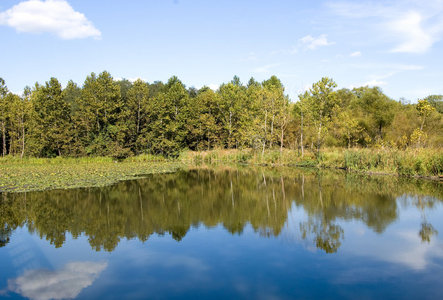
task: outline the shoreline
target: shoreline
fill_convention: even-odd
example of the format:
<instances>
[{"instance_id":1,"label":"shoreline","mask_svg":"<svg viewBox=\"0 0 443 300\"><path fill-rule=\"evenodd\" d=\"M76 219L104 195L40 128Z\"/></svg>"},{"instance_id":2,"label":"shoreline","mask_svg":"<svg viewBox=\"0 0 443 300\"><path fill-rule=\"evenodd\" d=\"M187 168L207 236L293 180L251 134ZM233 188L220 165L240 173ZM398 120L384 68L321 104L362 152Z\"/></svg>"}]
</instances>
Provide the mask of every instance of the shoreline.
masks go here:
<instances>
[{"instance_id":1,"label":"shoreline","mask_svg":"<svg viewBox=\"0 0 443 300\"><path fill-rule=\"evenodd\" d=\"M187 168L207 165L211 167L229 165L257 167L272 167L295 168L317 170L341 170L345 172L366 176L386 176L443 182L443 175L440 168L443 163L443 155L441 151L433 152L434 156L426 154L433 165L426 161L423 154L412 156L402 152L407 159L401 166L396 160L396 168L401 171L405 169L410 172L393 172L393 166L385 165L399 152L381 151L371 151L371 155L377 156L378 165L372 166L367 162L372 159L366 155L370 152L366 149L358 150L353 150L349 152L334 150L324 152L320 160L315 161L312 153L308 153L304 158L297 156L295 150L286 150L282 153L278 150L268 150L262 155L250 149L245 150L213 150L201 152L184 151L177 159L167 159L161 156L145 155L134 156L118 162L109 157L61 158L29 158L21 159L14 157L0 158L0 193L12 193L64 189L101 187L111 185L121 181L132 180L142 178L148 175L176 172ZM414 166L424 164L437 170L438 174L413 174L407 164ZM359 160L349 161L348 156L356 156Z\"/></svg>"}]
</instances>

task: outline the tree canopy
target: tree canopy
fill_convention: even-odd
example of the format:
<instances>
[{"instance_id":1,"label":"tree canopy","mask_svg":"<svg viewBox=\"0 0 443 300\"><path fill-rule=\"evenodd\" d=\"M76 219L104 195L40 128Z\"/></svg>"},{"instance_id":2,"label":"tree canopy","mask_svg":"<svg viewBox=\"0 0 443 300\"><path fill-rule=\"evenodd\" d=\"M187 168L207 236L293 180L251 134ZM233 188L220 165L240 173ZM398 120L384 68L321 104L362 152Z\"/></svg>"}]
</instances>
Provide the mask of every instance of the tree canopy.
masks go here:
<instances>
[{"instance_id":1,"label":"tree canopy","mask_svg":"<svg viewBox=\"0 0 443 300\"><path fill-rule=\"evenodd\" d=\"M0 111L1 155L20 155L44 157L65 156L112 156L119 158L144 153L161 154L167 156L177 156L182 149L207 150L215 148L252 148L262 151L273 148L310 149L319 154L322 147L389 147L401 149L408 147L442 147L443 111L443 95L431 95L412 105L388 98L379 87L362 87L351 89L338 89L333 79L325 77L315 83L294 102L286 95L284 86L275 75L260 83L251 77L245 85L236 75L230 82L222 84L218 89L186 87L175 75L165 83L158 81L151 83L141 81L116 80L106 71L99 74L91 73L80 86L70 80L64 89L56 78L51 78L43 84L36 83L33 88L26 87L21 96L10 93L4 80L0 78Z\"/></svg>"}]
</instances>

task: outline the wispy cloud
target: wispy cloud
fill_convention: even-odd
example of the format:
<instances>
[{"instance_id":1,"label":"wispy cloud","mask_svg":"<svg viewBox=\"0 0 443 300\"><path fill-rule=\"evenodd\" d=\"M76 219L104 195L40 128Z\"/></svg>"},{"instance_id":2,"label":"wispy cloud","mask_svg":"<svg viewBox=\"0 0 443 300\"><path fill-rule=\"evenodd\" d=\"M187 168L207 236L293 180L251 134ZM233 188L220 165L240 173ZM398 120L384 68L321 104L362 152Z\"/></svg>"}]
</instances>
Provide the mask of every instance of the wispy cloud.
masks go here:
<instances>
[{"instance_id":1,"label":"wispy cloud","mask_svg":"<svg viewBox=\"0 0 443 300\"><path fill-rule=\"evenodd\" d=\"M376 79L371 79L373 80L370 80L362 84L362 86L371 86L369 87L378 86L382 86L387 84L387 82L385 81L380 80Z\"/></svg>"},{"instance_id":2,"label":"wispy cloud","mask_svg":"<svg viewBox=\"0 0 443 300\"><path fill-rule=\"evenodd\" d=\"M381 73L377 73L368 76L368 80L360 84L352 85L348 87L352 89L352 88L356 87L363 86L383 86L388 85L387 79L401 73L408 71L417 71L425 69L423 66L410 64L351 64L352 67L359 69L375 70Z\"/></svg>"},{"instance_id":3,"label":"wispy cloud","mask_svg":"<svg viewBox=\"0 0 443 300\"><path fill-rule=\"evenodd\" d=\"M437 42L443 37L443 0L415 1L408 1L407 5L402 1L397 0L383 3L363 1L359 2L335 2L328 4L335 13L348 18L363 19L374 18L376 22L370 22L370 24L379 24L374 27L388 35L391 40L398 44L389 50L390 52L401 53L426 53Z\"/></svg>"},{"instance_id":4,"label":"wispy cloud","mask_svg":"<svg viewBox=\"0 0 443 300\"><path fill-rule=\"evenodd\" d=\"M394 72L407 71L412 71L423 70L425 66L413 64L406 64L384 63L357 63L359 64L352 63L354 64L350 64L350 66L359 69L369 69L367 70L373 69L386 70Z\"/></svg>"},{"instance_id":5,"label":"wispy cloud","mask_svg":"<svg viewBox=\"0 0 443 300\"><path fill-rule=\"evenodd\" d=\"M252 70L253 73L266 73L270 72L270 69L274 68L280 65L281 64L275 63L273 64L269 64L258 67Z\"/></svg>"},{"instance_id":6,"label":"wispy cloud","mask_svg":"<svg viewBox=\"0 0 443 300\"><path fill-rule=\"evenodd\" d=\"M44 1L38 0L29 0L22 2L3 12L0 12L0 25L5 25L14 28L19 32L36 33L42 33L47 32L52 33L63 39L78 39L91 37L96 38L101 38L101 32L87 19L85 15L74 10L66 0L48 0Z\"/></svg>"},{"instance_id":7,"label":"wispy cloud","mask_svg":"<svg viewBox=\"0 0 443 300\"><path fill-rule=\"evenodd\" d=\"M310 35L308 35L300 39L299 42L303 45L308 49L310 50L314 50L320 47L329 46L335 44L332 42L328 41L327 36L326 34L321 34L320 36L316 37L314 37Z\"/></svg>"},{"instance_id":8,"label":"wispy cloud","mask_svg":"<svg viewBox=\"0 0 443 300\"><path fill-rule=\"evenodd\" d=\"M350 55L350 57L359 57L363 54L359 51L354 51L356 52L352 52Z\"/></svg>"},{"instance_id":9,"label":"wispy cloud","mask_svg":"<svg viewBox=\"0 0 443 300\"><path fill-rule=\"evenodd\" d=\"M249 52L246 58L245 57L245 61L256 61L258 58L257 54L254 52Z\"/></svg>"}]
</instances>

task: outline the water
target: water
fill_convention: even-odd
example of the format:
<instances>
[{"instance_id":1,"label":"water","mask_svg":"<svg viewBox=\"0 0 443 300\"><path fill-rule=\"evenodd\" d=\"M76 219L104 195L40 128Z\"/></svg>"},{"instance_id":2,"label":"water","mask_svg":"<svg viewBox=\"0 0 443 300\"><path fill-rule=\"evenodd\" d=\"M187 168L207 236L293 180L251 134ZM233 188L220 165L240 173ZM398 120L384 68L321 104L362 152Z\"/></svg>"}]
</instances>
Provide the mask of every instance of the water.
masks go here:
<instances>
[{"instance_id":1,"label":"water","mask_svg":"<svg viewBox=\"0 0 443 300\"><path fill-rule=\"evenodd\" d=\"M441 299L443 292L443 188L438 182L408 180L389 177L366 177L336 173L286 169L221 169L199 170L151 176L145 179L122 182L111 187L0 195L0 298L15 299L27 298L40 299L204 298L290 299L295 298L408 299Z\"/></svg>"}]
</instances>

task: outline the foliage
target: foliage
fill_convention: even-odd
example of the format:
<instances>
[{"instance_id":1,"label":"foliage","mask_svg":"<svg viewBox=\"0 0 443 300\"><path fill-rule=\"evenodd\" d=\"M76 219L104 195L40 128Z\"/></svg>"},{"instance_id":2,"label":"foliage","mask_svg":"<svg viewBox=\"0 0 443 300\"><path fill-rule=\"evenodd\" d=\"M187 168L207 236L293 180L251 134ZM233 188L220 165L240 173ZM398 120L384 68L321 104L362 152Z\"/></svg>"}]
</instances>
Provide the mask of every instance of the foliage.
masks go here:
<instances>
[{"instance_id":1,"label":"foliage","mask_svg":"<svg viewBox=\"0 0 443 300\"><path fill-rule=\"evenodd\" d=\"M290 101L280 80L275 75L260 83L251 78L245 86L236 75L231 82L223 84L215 91L205 86L198 90L193 87L187 88L175 75L165 83L159 82L149 83L142 81L115 80L107 71L97 74L91 73L80 87L70 80L64 90L56 77L43 84L36 84L32 89L27 87L21 96L9 92L4 80L0 79L0 116L1 150L2 156L11 155L43 157L57 157L109 156L120 159L142 154L162 155L166 157L178 157L184 149L196 151L219 149L254 149L254 161L258 163L278 163L286 154L285 150L297 150L297 156L293 160L296 165L301 162L306 150L309 156L315 152L317 162L322 163L321 149L334 147L347 148L356 147L378 149L405 150L412 148L429 148L442 149L443 143L442 96L432 95L413 104L404 104L389 98L377 87L365 87L336 90L336 84L332 79L324 77L299 97L299 101L295 103ZM271 152L280 149L280 154ZM246 156L243 161L251 159Z\"/></svg>"}]
</instances>

